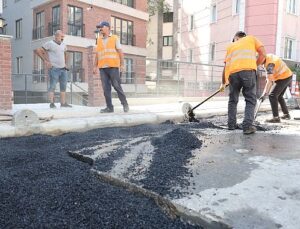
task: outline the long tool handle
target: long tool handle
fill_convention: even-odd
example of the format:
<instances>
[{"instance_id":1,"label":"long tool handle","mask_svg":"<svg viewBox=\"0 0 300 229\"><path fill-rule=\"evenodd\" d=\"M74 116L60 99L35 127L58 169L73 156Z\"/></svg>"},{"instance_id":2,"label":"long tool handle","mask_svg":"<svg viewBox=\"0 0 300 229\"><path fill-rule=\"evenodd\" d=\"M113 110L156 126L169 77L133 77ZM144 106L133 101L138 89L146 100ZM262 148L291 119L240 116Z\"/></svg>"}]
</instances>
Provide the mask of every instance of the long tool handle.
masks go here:
<instances>
[{"instance_id":1,"label":"long tool handle","mask_svg":"<svg viewBox=\"0 0 300 229\"><path fill-rule=\"evenodd\" d=\"M254 117L254 121L256 119L258 112L260 108L261 104L263 101L262 99L259 99L258 103L255 109Z\"/></svg>"},{"instance_id":2,"label":"long tool handle","mask_svg":"<svg viewBox=\"0 0 300 229\"><path fill-rule=\"evenodd\" d=\"M218 90L211 95L196 106L193 108L192 107L192 111L199 107L201 105L214 96L220 92L221 90L220 89Z\"/></svg>"}]
</instances>

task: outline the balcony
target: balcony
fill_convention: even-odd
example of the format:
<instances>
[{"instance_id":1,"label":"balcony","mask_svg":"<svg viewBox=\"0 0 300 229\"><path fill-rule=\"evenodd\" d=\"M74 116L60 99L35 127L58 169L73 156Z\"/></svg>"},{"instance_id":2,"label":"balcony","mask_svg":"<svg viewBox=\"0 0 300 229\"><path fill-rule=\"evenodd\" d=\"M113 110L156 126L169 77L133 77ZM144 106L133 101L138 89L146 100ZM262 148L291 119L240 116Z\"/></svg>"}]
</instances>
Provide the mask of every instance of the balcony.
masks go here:
<instances>
[{"instance_id":1,"label":"balcony","mask_svg":"<svg viewBox=\"0 0 300 229\"><path fill-rule=\"evenodd\" d=\"M54 34L56 31L61 29L61 25L57 23L52 23L52 22L48 24L48 36L50 36L54 35Z\"/></svg>"},{"instance_id":2,"label":"balcony","mask_svg":"<svg viewBox=\"0 0 300 229\"><path fill-rule=\"evenodd\" d=\"M69 21L68 26L68 35L75 36L85 37L85 26L86 25L82 24L71 23Z\"/></svg>"},{"instance_id":3,"label":"balcony","mask_svg":"<svg viewBox=\"0 0 300 229\"><path fill-rule=\"evenodd\" d=\"M37 27L33 29L32 34L32 39L34 40L41 39L45 37L45 30L44 26L39 26L41 27Z\"/></svg>"},{"instance_id":4,"label":"balcony","mask_svg":"<svg viewBox=\"0 0 300 229\"><path fill-rule=\"evenodd\" d=\"M130 33L126 33L118 31L111 30L112 34L117 35L119 37L120 41L120 43L124 45L128 45L135 46L136 44L136 38L134 34Z\"/></svg>"}]
</instances>

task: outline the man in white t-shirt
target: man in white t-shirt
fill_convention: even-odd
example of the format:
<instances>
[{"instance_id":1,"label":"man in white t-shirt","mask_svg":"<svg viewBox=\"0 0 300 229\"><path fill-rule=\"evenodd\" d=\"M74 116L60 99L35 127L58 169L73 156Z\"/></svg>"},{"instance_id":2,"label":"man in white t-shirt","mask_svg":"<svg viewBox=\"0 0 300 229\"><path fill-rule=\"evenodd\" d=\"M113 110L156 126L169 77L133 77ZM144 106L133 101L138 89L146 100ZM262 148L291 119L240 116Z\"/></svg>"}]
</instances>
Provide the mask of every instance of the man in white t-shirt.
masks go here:
<instances>
[{"instance_id":1,"label":"man in white t-shirt","mask_svg":"<svg viewBox=\"0 0 300 229\"><path fill-rule=\"evenodd\" d=\"M60 95L61 107L71 108L72 106L66 103L66 97L65 95L67 83L66 52L66 46L63 42L64 36L63 32L61 30L57 30L54 35L54 40L49 41L45 43L42 47L35 50L36 54L42 58L46 66L49 70L48 73L50 78L49 95L50 104L50 108L56 108L54 101L54 94L57 82L59 82L60 86Z\"/></svg>"}]
</instances>

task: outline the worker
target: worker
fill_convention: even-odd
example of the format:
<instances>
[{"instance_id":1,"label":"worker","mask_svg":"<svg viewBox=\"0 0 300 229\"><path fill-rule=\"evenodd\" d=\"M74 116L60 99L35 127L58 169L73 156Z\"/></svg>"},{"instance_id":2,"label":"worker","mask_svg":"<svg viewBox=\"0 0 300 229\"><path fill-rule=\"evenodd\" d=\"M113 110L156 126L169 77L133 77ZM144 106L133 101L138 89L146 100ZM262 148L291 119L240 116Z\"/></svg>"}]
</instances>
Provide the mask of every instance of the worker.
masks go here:
<instances>
[{"instance_id":1,"label":"worker","mask_svg":"<svg viewBox=\"0 0 300 229\"><path fill-rule=\"evenodd\" d=\"M228 120L228 129L233 130L238 128L237 121L236 122L237 106L241 89L245 100L246 104L242 126L244 134L251 134L256 132L256 128L253 124L254 118L254 112L257 100L256 95L256 74L257 66L264 62L266 54L263 44L255 37L251 35L246 35L246 33L242 31L238 31L234 36L233 43L228 46L225 61L222 79L222 83L220 87L220 91L224 91L225 87L229 84ZM258 52L258 58L255 57Z\"/></svg>"},{"instance_id":2,"label":"worker","mask_svg":"<svg viewBox=\"0 0 300 229\"><path fill-rule=\"evenodd\" d=\"M283 114L282 119L291 119L287 106L283 97L285 92L287 88L290 84L292 80L292 72L285 63L282 59L275 55L271 54L267 54L266 59L264 62L264 66L267 72L267 79L265 87L261 97L260 98L263 102L268 95L272 110L273 118L265 120L266 122L273 123L280 123L281 121L279 114L278 107L278 103L280 104Z\"/></svg>"}]
</instances>

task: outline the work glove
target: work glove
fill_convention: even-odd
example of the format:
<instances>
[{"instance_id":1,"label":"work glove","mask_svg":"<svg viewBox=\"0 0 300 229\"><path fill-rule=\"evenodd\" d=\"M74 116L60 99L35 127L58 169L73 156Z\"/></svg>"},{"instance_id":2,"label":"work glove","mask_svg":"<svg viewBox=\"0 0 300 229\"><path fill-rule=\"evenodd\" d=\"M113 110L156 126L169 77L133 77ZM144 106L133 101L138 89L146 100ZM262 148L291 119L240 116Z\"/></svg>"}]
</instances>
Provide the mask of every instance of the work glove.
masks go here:
<instances>
[{"instance_id":1,"label":"work glove","mask_svg":"<svg viewBox=\"0 0 300 229\"><path fill-rule=\"evenodd\" d=\"M226 84L221 84L219 90L220 92L224 92L225 88L226 88Z\"/></svg>"},{"instance_id":2,"label":"work glove","mask_svg":"<svg viewBox=\"0 0 300 229\"><path fill-rule=\"evenodd\" d=\"M262 96L258 99L261 100L262 103L267 97L267 95L266 94L262 94L264 95L260 95Z\"/></svg>"}]
</instances>

